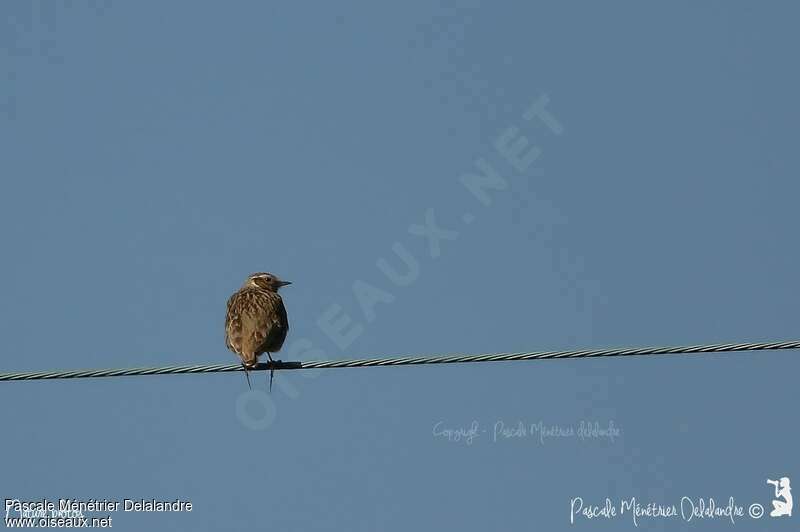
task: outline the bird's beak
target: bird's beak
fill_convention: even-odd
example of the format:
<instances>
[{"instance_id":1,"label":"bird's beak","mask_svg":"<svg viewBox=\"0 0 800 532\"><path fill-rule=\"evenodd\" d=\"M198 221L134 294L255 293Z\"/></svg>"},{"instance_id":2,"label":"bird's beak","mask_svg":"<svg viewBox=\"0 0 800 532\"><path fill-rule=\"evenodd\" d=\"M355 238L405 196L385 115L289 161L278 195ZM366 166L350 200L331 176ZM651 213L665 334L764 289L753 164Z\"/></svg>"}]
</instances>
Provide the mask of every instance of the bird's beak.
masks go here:
<instances>
[{"instance_id":1,"label":"bird's beak","mask_svg":"<svg viewBox=\"0 0 800 532\"><path fill-rule=\"evenodd\" d=\"M293 284L291 283L293 282L285 281L279 281L278 285L281 287L284 286Z\"/></svg>"}]
</instances>

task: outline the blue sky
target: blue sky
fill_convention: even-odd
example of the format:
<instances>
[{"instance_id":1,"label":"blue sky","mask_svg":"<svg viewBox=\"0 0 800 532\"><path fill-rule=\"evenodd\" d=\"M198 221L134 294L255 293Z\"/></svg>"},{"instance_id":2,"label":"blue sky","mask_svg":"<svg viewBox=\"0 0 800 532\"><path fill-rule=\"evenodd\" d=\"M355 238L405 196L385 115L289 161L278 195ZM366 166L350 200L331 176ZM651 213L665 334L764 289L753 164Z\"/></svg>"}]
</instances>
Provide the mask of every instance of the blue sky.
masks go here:
<instances>
[{"instance_id":1,"label":"blue sky","mask_svg":"<svg viewBox=\"0 0 800 532\"><path fill-rule=\"evenodd\" d=\"M797 125L800 121L797 7L789 3L646 6L635 4L491 3L471 1L454 8L443 3L273 3L149 2L4 3L0 10L0 143L3 147L0 189L0 333L3 338L2 372L234 362L222 339L225 301L251 271L271 271L295 283L283 291L292 329L281 358L339 358L797 339ZM260 373L250 394L241 373L14 383L0 385L4 413L2 498L181 498L193 501L191 514L114 513L114 530L269 530L569 529L570 499L640 498L669 504L683 495L770 505L768 478L800 476L799 433L793 424L798 360L795 352L707 356L336 370L278 373L271 396ZM495 425L615 423L619 438L492 438ZM483 160L501 179L484 204L463 184ZM361 333L342 349L318 322L333 308ZM418 273L400 287L381 272L381 259L401 270L394 245L413 257ZM525 139L530 160L515 169L497 150L502 135ZM467 428L475 421L485 432L470 445L434 435L434 427ZM737 530L787 529L786 519L737 520ZM415 229L430 216L449 235L435 246ZM581 521L585 530L633 529L628 519ZM380 300L366 313L353 290L369 285ZM532 104L545 98L551 122L523 116ZM677 530L677 521L648 520L640 530ZM733 525L716 519L695 526L723 530Z\"/></svg>"}]
</instances>

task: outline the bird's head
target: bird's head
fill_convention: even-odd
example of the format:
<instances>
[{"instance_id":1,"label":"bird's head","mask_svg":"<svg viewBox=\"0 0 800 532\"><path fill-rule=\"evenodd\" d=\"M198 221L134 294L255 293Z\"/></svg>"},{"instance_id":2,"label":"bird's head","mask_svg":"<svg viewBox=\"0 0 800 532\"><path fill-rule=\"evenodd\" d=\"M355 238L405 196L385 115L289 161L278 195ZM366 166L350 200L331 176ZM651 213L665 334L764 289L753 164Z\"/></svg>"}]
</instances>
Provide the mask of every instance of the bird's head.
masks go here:
<instances>
[{"instance_id":1,"label":"bird's head","mask_svg":"<svg viewBox=\"0 0 800 532\"><path fill-rule=\"evenodd\" d=\"M254 287L268 290L276 292L283 286L291 284L291 282L281 280L276 276L270 273L258 272L250 275L244 283L244 287Z\"/></svg>"}]
</instances>

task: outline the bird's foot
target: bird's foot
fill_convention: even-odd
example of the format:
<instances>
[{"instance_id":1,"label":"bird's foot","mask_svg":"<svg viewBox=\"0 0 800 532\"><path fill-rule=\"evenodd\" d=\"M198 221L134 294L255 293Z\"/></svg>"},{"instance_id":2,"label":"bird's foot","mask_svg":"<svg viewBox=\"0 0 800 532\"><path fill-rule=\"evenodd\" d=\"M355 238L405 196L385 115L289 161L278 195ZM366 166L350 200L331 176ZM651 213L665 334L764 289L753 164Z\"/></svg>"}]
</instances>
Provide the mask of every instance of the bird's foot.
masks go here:
<instances>
[{"instance_id":1,"label":"bird's foot","mask_svg":"<svg viewBox=\"0 0 800 532\"><path fill-rule=\"evenodd\" d=\"M269 389L271 393L274 374L274 366L276 362L272 357L270 352L266 352L267 356L268 356L269 362L268 364L270 372L269 379ZM280 360L276 361L280 363Z\"/></svg>"},{"instance_id":2,"label":"bird's foot","mask_svg":"<svg viewBox=\"0 0 800 532\"><path fill-rule=\"evenodd\" d=\"M243 362L242 363L243 371L245 372L246 378L248 385L248 389L252 390L251 384L249 376L249 369L247 365Z\"/></svg>"}]
</instances>

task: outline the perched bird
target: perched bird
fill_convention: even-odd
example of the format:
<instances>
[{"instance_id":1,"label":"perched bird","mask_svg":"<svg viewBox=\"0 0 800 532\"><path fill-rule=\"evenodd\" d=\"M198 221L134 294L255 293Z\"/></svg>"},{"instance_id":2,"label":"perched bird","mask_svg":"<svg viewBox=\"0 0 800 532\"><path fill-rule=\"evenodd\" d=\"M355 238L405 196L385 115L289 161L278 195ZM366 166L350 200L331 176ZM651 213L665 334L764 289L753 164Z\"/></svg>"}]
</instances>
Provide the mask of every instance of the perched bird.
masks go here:
<instances>
[{"instance_id":1,"label":"perched bird","mask_svg":"<svg viewBox=\"0 0 800 532\"><path fill-rule=\"evenodd\" d=\"M270 273L259 272L250 275L239 290L228 299L225 329L226 346L241 358L249 386L250 384L248 370L255 367L261 354L267 353L269 360L273 361L271 354L280 350L285 340L289 328L286 310L278 291L281 287L291 284ZM272 370L270 376L270 388L272 380Z\"/></svg>"}]
</instances>

